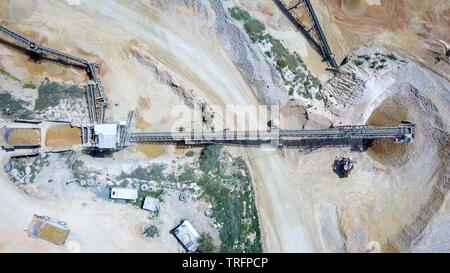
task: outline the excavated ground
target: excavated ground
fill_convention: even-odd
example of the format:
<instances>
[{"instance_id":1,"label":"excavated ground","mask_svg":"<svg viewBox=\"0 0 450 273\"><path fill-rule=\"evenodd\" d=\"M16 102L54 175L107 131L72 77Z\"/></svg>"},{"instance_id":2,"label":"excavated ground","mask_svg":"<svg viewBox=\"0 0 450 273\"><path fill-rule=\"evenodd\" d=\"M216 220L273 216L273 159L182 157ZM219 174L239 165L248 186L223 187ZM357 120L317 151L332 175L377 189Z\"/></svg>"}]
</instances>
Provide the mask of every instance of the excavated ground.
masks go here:
<instances>
[{"instance_id":1,"label":"excavated ground","mask_svg":"<svg viewBox=\"0 0 450 273\"><path fill-rule=\"evenodd\" d=\"M309 109L300 101L290 101L282 110L281 124L293 128L335 124L394 123L404 118L417 124L417 139L409 146L376 141L366 154L345 148L327 148L306 153L293 149L266 151L257 148L232 150L246 156L250 163L261 221L264 250L272 252L337 251L365 252L378 243L380 251L407 251L422 235L428 223L442 213L448 189L448 104L448 82L418 66L399 64L380 72L353 70L361 78L360 97L355 98L348 94L340 99L349 103L326 109L318 104ZM217 108L227 105L253 105L270 101L283 101L283 96L260 51L257 55L244 31L232 23L225 13L222 1L159 1L158 8L135 1L131 4L123 0L103 2L85 0L81 6L68 6L65 1L40 2L37 7L21 14L0 9L0 22L48 46L103 63L101 76L111 101L107 118L114 121L125 119L129 109L139 110L138 129L171 130L178 117L169 111L175 105L192 104L192 97L201 98ZM71 195L60 203L33 199L14 189L2 175L1 180L3 191L1 218L14 223L9 227L0 227L5 250L59 251L57 249L23 237L20 232L34 209L56 214L70 222L84 248L93 251L175 251L160 241L144 241L136 225L142 221L143 214L129 207L112 206L105 209L105 203L94 203L87 194ZM341 1L315 1L319 17L332 47L339 59L344 59L350 50L364 42L375 40L413 55L417 53L417 59L447 77L442 62L434 67L434 57L422 48L414 27L423 26L420 20L427 13L425 25L433 29L430 35L440 37L445 34L447 5L444 1L430 1L417 11L413 9L412 1L382 1L382 7L368 6L366 10L360 1L347 1L342 9ZM296 50L315 74L325 74L324 65L318 56L271 1L236 1L223 2L228 6L238 5L250 11L251 15L264 23L271 34L283 41L288 49ZM48 63L36 64L17 52L0 47L1 65L21 80L39 82L47 76L75 83L86 81L85 72ZM151 157L163 158L168 155L180 155L184 151L147 145L132 147L115 155L123 158L147 160ZM350 156L358 161L349 178L340 181L333 172L331 164L339 156ZM125 224L117 213L125 213L132 218ZM108 237L119 233L123 235L113 244ZM263 87L270 82L270 92L265 94L257 87ZM403 84L391 86L396 82L415 82L411 85ZM365 33L355 32L361 24ZM98 237L102 243L92 244ZM82 220L76 212L83 211ZM97 226L108 227L101 231ZM437 3L436 10L430 7Z\"/></svg>"}]
</instances>

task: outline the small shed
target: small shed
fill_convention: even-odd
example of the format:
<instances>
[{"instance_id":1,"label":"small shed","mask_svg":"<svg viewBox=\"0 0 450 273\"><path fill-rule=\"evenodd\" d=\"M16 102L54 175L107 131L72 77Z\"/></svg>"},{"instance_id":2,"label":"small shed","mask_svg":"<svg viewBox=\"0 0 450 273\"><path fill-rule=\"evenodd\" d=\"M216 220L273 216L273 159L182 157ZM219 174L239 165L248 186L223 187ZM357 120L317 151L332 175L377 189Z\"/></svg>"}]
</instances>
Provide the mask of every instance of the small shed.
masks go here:
<instances>
[{"instance_id":1,"label":"small shed","mask_svg":"<svg viewBox=\"0 0 450 273\"><path fill-rule=\"evenodd\" d=\"M189 252L195 252L198 248L199 244L198 241L199 241L201 237L200 235L195 229L189 221L185 220L182 223L173 230L173 234L184 248Z\"/></svg>"},{"instance_id":2,"label":"small shed","mask_svg":"<svg viewBox=\"0 0 450 273\"><path fill-rule=\"evenodd\" d=\"M136 200L138 197L138 190L136 189L123 188L113 187L115 188L111 188L110 194L110 198L113 199L133 200Z\"/></svg>"},{"instance_id":3,"label":"small shed","mask_svg":"<svg viewBox=\"0 0 450 273\"><path fill-rule=\"evenodd\" d=\"M143 207L141 207L145 210L152 211L158 211L160 208L159 200L150 196L147 196L144 201Z\"/></svg>"},{"instance_id":4,"label":"small shed","mask_svg":"<svg viewBox=\"0 0 450 273\"><path fill-rule=\"evenodd\" d=\"M97 138L97 148L102 149L116 149L117 147L117 136L118 134L117 129L118 125L116 124L97 124L95 125L94 126L94 133Z\"/></svg>"}]
</instances>

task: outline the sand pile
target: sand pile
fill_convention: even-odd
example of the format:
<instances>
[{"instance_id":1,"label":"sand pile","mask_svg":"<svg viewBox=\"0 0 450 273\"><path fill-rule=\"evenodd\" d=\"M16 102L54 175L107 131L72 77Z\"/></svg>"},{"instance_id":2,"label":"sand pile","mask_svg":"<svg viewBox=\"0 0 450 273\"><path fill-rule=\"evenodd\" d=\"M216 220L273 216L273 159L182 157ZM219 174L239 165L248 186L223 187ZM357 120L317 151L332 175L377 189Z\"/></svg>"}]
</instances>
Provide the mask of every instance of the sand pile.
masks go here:
<instances>
[{"instance_id":1,"label":"sand pile","mask_svg":"<svg viewBox=\"0 0 450 273\"><path fill-rule=\"evenodd\" d=\"M142 143L144 144L138 144L137 146L137 150L143 153L149 158L156 158L161 156L165 154L165 146L160 144L146 143Z\"/></svg>"},{"instance_id":2,"label":"sand pile","mask_svg":"<svg viewBox=\"0 0 450 273\"><path fill-rule=\"evenodd\" d=\"M50 128L47 132L45 141L45 145L52 148L59 149L65 148L69 148L75 145L79 145L82 143L81 134L81 128L71 127L68 123L63 125L58 125Z\"/></svg>"},{"instance_id":3,"label":"sand pile","mask_svg":"<svg viewBox=\"0 0 450 273\"><path fill-rule=\"evenodd\" d=\"M39 146L40 144L41 138L40 129L24 128L19 128L15 129L12 129L11 132L10 136L8 138L8 143L13 146Z\"/></svg>"},{"instance_id":4,"label":"sand pile","mask_svg":"<svg viewBox=\"0 0 450 273\"><path fill-rule=\"evenodd\" d=\"M390 125L397 126L403 121L408 121L409 117L407 117L408 110L404 103L403 98L398 97L394 97L385 100L378 108L373 111L366 125L379 126L386 126ZM398 162L400 157L405 157L408 150L411 149L412 145L405 143L396 143L391 139L377 139L372 144L367 153L373 158L384 165L394 166Z\"/></svg>"}]
</instances>

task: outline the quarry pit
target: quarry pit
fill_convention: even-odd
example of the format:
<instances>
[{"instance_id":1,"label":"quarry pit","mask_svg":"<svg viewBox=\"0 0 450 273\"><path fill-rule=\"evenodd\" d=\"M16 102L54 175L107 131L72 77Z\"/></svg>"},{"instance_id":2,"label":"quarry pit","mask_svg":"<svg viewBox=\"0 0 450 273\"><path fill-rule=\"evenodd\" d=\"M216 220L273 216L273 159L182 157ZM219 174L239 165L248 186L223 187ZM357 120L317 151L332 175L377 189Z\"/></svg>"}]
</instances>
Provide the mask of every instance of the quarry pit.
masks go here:
<instances>
[{"instance_id":1,"label":"quarry pit","mask_svg":"<svg viewBox=\"0 0 450 273\"><path fill-rule=\"evenodd\" d=\"M104 3L88 0L74 6L59 0L31 2L19 11L11 0L1 4L0 24L24 34L43 45L74 55L101 63L100 76L110 100L105 119L108 123L126 120L129 109L136 109L138 120L133 129L139 130L170 131L180 120L167 110L177 104L188 106L196 103L193 97L210 106L216 113L227 105L262 105L278 104L281 108L281 124L287 128L313 129L355 124L378 126L397 125L406 120L417 125L414 143L394 143L390 140L377 140L362 145L363 151L348 146L315 148L307 150L285 147L267 151L254 147L225 147L220 160L230 162L232 169L242 165L236 157L242 157L248 168L260 230L261 252L369 252L374 250L385 252L448 251L449 239L442 231L442 222L448 218L449 144L448 130L449 100L448 67L445 62L435 63L435 56L423 45L430 40L449 40L445 12L450 7L441 1L428 1L417 9L415 1L381 1L381 5L373 5L371 1L315 1L313 5L342 73L326 71L327 65L272 1L163 1L155 6L144 1L111 1ZM26 159L18 165L33 166L24 179L0 172L2 192L0 218L12 224L0 228L0 251L74 252L178 252L183 251L167 231L181 217L194 218L202 232L209 233L217 246L221 243L220 229L214 219L203 216L212 201L190 199L184 212L178 200L178 193L188 192L194 196L199 193L195 183L189 189L180 182L193 174L203 147L176 147L172 145L132 144L125 149L104 158L92 158L80 152L82 130L65 123L50 122L40 130L13 131L7 142L17 145L41 145L48 151L74 150L76 153L50 154L37 161ZM13 49L0 46L0 86L11 95L31 111L47 78L59 84L80 85L89 80L83 70L43 61L33 61ZM290 96L288 86L259 44L254 43L246 31L245 22L231 17L229 8L239 7L264 25L266 33L279 40L287 51L298 52L310 74L321 82L320 93L312 86L312 99L306 93ZM162 167L163 177L156 176L143 183L157 190L164 189L162 215L150 216L132 204L109 203L104 200L104 188L125 182L122 173L130 177L143 167L148 175ZM62 218L72 229L68 245L60 247L27 238L22 232L34 213ZM86 123L88 114L83 97L64 97L54 106L34 112L37 118L68 119L76 124ZM338 179L331 169L332 162L339 157L352 157L357 162L348 178ZM99 184L92 187L68 182L67 177L88 181L84 174L97 177ZM159 236L149 239L141 231L151 225L158 227ZM222 117L217 114L209 125L218 127ZM1 166L9 161L8 155L0 150ZM126 181L133 187L143 181L133 178ZM113 243L108 236L119 233L123 235ZM259 237L256 231L248 236L248 240ZM328 100L316 99L314 91ZM432 235L433 242L421 240Z\"/></svg>"}]
</instances>

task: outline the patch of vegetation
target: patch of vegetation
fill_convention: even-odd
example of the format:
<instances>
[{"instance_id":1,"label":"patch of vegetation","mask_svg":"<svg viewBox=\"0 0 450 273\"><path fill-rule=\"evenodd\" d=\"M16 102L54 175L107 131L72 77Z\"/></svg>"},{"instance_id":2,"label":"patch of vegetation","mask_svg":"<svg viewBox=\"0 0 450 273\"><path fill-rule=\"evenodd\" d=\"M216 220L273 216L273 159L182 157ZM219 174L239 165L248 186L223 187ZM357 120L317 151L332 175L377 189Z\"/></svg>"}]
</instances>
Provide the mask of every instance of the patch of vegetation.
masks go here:
<instances>
[{"instance_id":1,"label":"patch of vegetation","mask_svg":"<svg viewBox=\"0 0 450 273\"><path fill-rule=\"evenodd\" d=\"M30 106L30 103L20 99L16 99L8 92L1 92L0 90L0 108L1 114L11 116L16 118L31 119L33 115L33 112L29 110L26 106Z\"/></svg>"},{"instance_id":2,"label":"patch of vegetation","mask_svg":"<svg viewBox=\"0 0 450 273\"><path fill-rule=\"evenodd\" d=\"M36 158L30 166L30 183L33 183L37 175L41 172L44 167L49 166L49 160L48 162L49 155L47 154L43 155L45 156L40 156L36 157Z\"/></svg>"},{"instance_id":3,"label":"patch of vegetation","mask_svg":"<svg viewBox=\"0 0 450 273\"><path fill-rule=\"evenodd\" d=\"M264 37L265 27L262 23L255 19L252 19L244 23L244 27L250 38L253 42L259 42L263 41Z\"/></svg>"},{"instance_id":4,"label":"patch of vegetation","mask_svg":"<svg viewBox=\"0 0 450 273\"><path fill-rule=\"evenodd\" d=\"M219 251L218 247L214 244L214 240L213 239L209 234L205 233L202 233L199 242L199 246L197 250L198 252L203 253L215 253Z\"/></svg>"},{"instance_id":5,"label":"patch of vegetation","mask_svg":"<svg viewBox=\"0 0 450 273\"><path fill-rule=\"evenodd\" d=\"M193 151L188 151L185 155L188 157L194 157L195 156L195 152Z\"/></svg>"},{"instance_id":6,"label":"patch of vegetation","mask_svg":"<svg viewBox=\"0 0 450 273\"><path fill-rule=\"evenodd\" d=\"M18 177L15 177L10 174L12 173L9 173L11 178L13 181L17 181L21 179L20 178L24 177L26 173L26 168L27 164L25 160L22 158L18 158L10 158L8 164L11 165L12 169L17 169L18 173Z\"/></svg>"},{"instance_id":7,"label":"patch of vegetation","mask_svg":"<svg viewBox=\"0 0 450 273\"><path fill-rule=\"evenodd\" d=\"M165 193L163 189L161 189L154 191L150 191L148 192L148 196L150 196L157 199L161 202L164 202L164 198L163 198Z\"/></svg>"},{"instance_id":8,"label":"patch of vegetation","mask_svg":"<svg viewBox=\"0 0 450 273\"><path fill-rule=\"evenodd\" d=\"M86 180L94 176L93 175L93 174L87 170L85 166L83 161L79 159L77 153L73 151L66 151L68 152L63 152L59 154L62 159L63 159L65 164L67 165L72 174L74 179L79 183L84 180ZM85 188L88 185L84 185Z\"/></svg>"},{"instance_id":9,"label":"patch of vegetation","mask_svg":"<svg viewBox=\"0 0 450 273\"><path fill-rule=\"evenodd\" d=\"M219 167L219 159L221 152L222 146L220 145L209 145L202 150L200 157L200 168L204 173L208 174L210 171Z\"/></svg>"},{"instance_id":10,"label":"patch of vegetation","mask_svg":"<svg viewBox=\"0 0 450 273\"><path fill-rule=\"evenodd\" d=\"M242 21L242 20L246 21L251 19L251 18L250 14L246 11L241 9L242 8L236 7L232 7L234 8L229 8L230 15L235 19L238 20Z\"/></svg>"},{"instance_id":11,"label":"patch of vegetation","mask_svg":"<svg viewBox=\"0 0 450 273\"><path fill-rule=\"evenodd\" d=\"M363 64L363 61L355 59L356 60L352 60L352 61L355 65L359 67L360 66Z\"/></svg>"},{"instance_id":12,"label":"patch of vegetation","mask_svg":"<svg viewBox=\"0 0 450 273\"><path fill-rule=\"evenodd\" d=\"M320 80L317 78L313 77L312 80L312 85L316 88L320 88L321 86Z\"/></svg>"},{"instance_id":13,"label":"patch of vegetation","mask_svg":"<svg viewBox=\"0 0 450 273\"><path fill-rule=\"evenodd\" d=\"M163 167L160 165L156 164L149 167L145 168L144 168L140 166L134 170L129 174L127 174L123 172L118 177L118 179L123 180L127 179L128 178L146 181L156 180L155 181L159 182L164 178L163 171Z\"/></svg>"},{"instance_id":14,"label":"patch of vegetation","mask_svg":"<svg viewBox=\"0 0 450 273\"><path fill-rule=\"evenodd\" d=\"M304 98L311 99L312 99L313 96L312 95L308 90L303 91L305 92L300 92L300 95L304 97Z\"/></svg>"},{"instance_id":15,"label":"patch of vegetation","mask_svg":"<svg viewBox=\"0 0 450 273\"><path fill-rule=\"evenodd\" d=\"M60 84L56 82L51 82L47 79L43 82L42 82L38 89L38 97L35 104L35 110L44 110L49 107L54 107L58 105L61 100L71 98L83 98L85 94L85 90L75 85L70 85Z\"/></svg>"},{"instance_id":16,"label":"patch of vegetation","mask_svg":"<svg viewBox=\"0 0 450 273\"><path fill-rule=\"evenodd\" d=\"M234 7L229 9L231 16L235 19L243 22L245 31L253 42L265 47L269 44L271 46L269 51L265 51L264 53L270 60L273 66L280 72L290 96L294 95L299 86L306 86L310 89L314 87L316 89L320 88L320 81L311 74L308 70L301 57L295 52L291 52L283 45L281 41L268 34L264 25L259 21L253 18L244 10L238 7Z\"/></svg>"},{"instance_id":17,"label":"patch of vegetation","mask_svg":"<svg viewBox=\"0 0 450 273\"><path fill-rule=\"evenodd\" d=\"M220 233L221 244L220 247L220 252L232 253L235 252L262 252L260 231L257 212L255 204L251 178L248 168L245 162L242 158L233 158L233 163L224 163L219 160L219 156L221 152L221 146L215 145L206 147L202 153L207 155L212 154L211 156L206 157L208 162L207 166L208 174L205 173L202 177L195 181L203 190L202 198L210 202L212 205L213 214L217 223L221 226Z\"/></svg>"},{"instance_id":18,"label":"patch of vegetation","mask_svg":"<svg viewBox=\"0 0 450 273\"><path fill-rule=\"evenodd\" d=\"M377 66L378 62L379 61L374 60L376 61L371 62L370 66L369 67L369 68L373 69Z\"/></svg>"},{"instance_id":19,"label":"patch of vegetation","mask_svg":"<svg viewBox=\"0 0 450 273\"><path fill-rule=\"evenodd\" d=\"M323 100L324 98L320 92L318 92L315 94L315 98L318 100Z\"/></svg>"},{"instance_id":20,"label":"patch of vegetation","mask_svg":"<svg viewBox=\"0 0 450 273\"><path fill-rule=\"evenodd\" d=\"M32 89L36 89L37 87L36 85L31 82L23 84L23 88Z\"/></svg>"},{"instance_id":21,"label":"patch of vegetation","mask_svg":"<svg viewBox=\"0 0 450 273\"><path fill-rule=\"evenodd\" d=\"M29 175L27 183L33 183L35 180L37 175L41 172L44 167L49 166L49 160L48 162L49 155L47 154L43 156L36 156L33 161L32 158L23 157L11 158L9 162L13 169L18 169L18 179L22 179L25 175ZM16 177L11 177L15 182L17 179ZM29 167L29 173L26 172L27 167ZM32 160L32 162L29 161Z\"/></svg>"},{"instance_id":22,"label":"patch of vegetation","mask_svg":"<svg viewBox=\"0 0 450 273\"><path fill-rule=\"evenodd\" d=\"M157 227L153 225L151 225L145 229L143 233L146 237L153 238L155 238L159 236L159 232Z\"/></svg>"},{"instance_id":23,"label":"patch of vegetation","mask_svg":"<svg viewBox=\"0 0 450 273\"><path fill-rule=\"evenodd\" d=\"M174 181L187 184L195 183L197 177L194 172L194 169L190 168L186 168Z\"/></svg>"},{"instance_id":24,"label":"patch of vegetation","mask_svg":"<svg viewBox=\"0 0 450 273\"><path fill-rule=\"evenodd\" d=\"M371 57L367 55L358 55L357 57L365 60L368 61L372 58Z\"/></svg>"},{"instance_id":25,"label":"patch of vegetation","mask_svg":"<svg viewBox=\"0 0 450 273\"><path fill-rule=\"evenodd\" d=\"M395 56L396 55L390 54L386 56L388 57L386 58L390 58L388 59L395 61L399 59Z\"/></svg>"}]
</instances>

